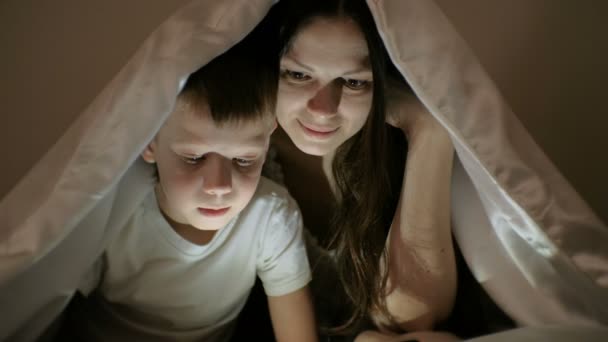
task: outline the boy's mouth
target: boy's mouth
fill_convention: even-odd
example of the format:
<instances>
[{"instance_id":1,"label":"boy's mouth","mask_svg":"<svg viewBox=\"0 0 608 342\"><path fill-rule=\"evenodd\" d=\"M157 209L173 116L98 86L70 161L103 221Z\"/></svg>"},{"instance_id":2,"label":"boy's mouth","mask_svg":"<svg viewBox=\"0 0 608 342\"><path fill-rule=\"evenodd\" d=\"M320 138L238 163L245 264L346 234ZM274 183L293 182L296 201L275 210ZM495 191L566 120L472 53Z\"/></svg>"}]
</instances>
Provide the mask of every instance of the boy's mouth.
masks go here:
<instances>
[{"instance_id":1,"label":"boy's mouth","mask_svg":"<svg viewBox=\"0 0 608 342\"><path fill-rule=\"evenodd\" d=\"M201 208L199 207L198 209L201 214L208 217L218 217L223 215L228 212L231 207L219 208L220 209L205 208Z\"/></svg>"}]
</instances>

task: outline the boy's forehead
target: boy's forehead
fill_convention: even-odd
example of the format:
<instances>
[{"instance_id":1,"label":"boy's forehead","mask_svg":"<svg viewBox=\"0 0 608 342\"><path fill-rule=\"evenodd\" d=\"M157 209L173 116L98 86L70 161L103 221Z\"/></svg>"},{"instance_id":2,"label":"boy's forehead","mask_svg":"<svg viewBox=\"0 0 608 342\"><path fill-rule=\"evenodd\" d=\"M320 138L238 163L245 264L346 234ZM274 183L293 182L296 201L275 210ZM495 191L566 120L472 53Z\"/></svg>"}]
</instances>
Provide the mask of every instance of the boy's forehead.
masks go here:
<instances>
[{"instance_id":1,"label":"boy's forehead","mask_svg":"<svg viewBox=\"0 0 608 342\"><path fill-rule=\"evenodd\" d=\"M254 119L250 120L228 121L217 124L208 113L189 111L175 111L171 116L167 124L168 128L166 133L171 136L167 137L175 143L197 145L216 145L218 144L229 145L233 147L253 147L257 145L265 146L272 130L274 121L267 118Z\"/></svg>"}]
</instances>

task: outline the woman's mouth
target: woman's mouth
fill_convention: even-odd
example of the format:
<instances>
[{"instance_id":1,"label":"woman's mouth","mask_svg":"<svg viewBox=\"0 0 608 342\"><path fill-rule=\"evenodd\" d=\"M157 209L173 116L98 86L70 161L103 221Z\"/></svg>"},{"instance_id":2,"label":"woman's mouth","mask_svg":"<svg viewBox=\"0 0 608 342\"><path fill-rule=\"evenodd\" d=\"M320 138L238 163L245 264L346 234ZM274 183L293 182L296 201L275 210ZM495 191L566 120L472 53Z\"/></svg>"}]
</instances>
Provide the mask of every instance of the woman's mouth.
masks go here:
<instances>
[{"instance_id":1,"label":"woman's mouth","mask_svg":"<svg viewBox=\"0 0 608 342\"><path fill-rule=\"evenodd\" d=\"M296 120L303 129L304 132L309 136L316 138L327 138L331 136L340 129L338 128L340 127L336 128L326 127L310 125L311 124L305 124L298 120Z\"/></svg>"}]
</instances>

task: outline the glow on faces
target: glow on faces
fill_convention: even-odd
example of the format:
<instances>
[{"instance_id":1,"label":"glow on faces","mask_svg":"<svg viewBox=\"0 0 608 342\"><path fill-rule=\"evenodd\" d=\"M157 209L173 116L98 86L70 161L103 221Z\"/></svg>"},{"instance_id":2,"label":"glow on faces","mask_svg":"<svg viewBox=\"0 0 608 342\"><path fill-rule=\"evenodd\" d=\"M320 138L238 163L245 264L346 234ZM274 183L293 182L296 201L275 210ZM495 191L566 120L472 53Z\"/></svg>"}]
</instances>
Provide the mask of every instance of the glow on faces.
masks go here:
<instances>
[{"instance_id":1,"label":"glow on faces","mask_svg":"<svg viewBox=\"0 0 608 342\"><path fill-rule=\"evenodd\" d=\"M281 60L281 76L279 87L277 106L277 118L281 126L287 133L296 146L305 153L322 156L332 152L361 129L365 123L371 109L373 76L370 65L368 48L363 34L355 22L346 18L328 18L318 17L300 29L292 41L287 51Z\"/></svg>"},{"instance_id":2,"label":"glow on faces","mask_svg":"<svg viewBox=\"0 0 608 342\"><path fill-rule=\"evenodd\" d=\"M172 114L143 154L144 159L149 162L156 162L160 179L157 191L159 205L163 213L176 223L189 225L200 230L217 230L222 228L246 206L252 197L257 187L269 142L269 138L277 123L270 118L235 123L227 122L219 126L213 121L207 107L194 113L182 104Z\"/></svg>"}]
</instances>

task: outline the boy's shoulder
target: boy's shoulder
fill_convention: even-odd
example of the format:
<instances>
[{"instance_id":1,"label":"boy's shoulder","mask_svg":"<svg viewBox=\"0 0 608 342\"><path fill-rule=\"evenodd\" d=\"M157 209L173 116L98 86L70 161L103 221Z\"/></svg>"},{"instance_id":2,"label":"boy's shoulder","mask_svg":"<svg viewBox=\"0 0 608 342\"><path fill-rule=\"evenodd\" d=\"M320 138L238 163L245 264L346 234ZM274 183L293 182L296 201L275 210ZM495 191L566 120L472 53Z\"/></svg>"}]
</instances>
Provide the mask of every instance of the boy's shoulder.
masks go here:
<instances>
[{"instance_id":1,"label":"boy's shoulder","mask_svg":"<svg viewBox=\"0 0 608 342\"><path fill-rule=\"evenodd\" d=\"M248 205L244 210L246 216L256 213L257 214L266 213L272 216L270 219L276 219L280 216L286 218L295 213L299 213L299 207L288 191L285 187L263 176L260 179L257 189Z\"/></svg>"},{"instance_id":2,"label":"boy's shoulder","mask_svg":"<svg viewBox=\"0 0 608 342\"><path fill-rule=\"evenodd\" d=\"M268 178L261 176L258 186L252 200L259 199L272 198L278 200L283 200L288 201L293 200L285 187L279 184Z\"/></svg>"}]
</instances>

